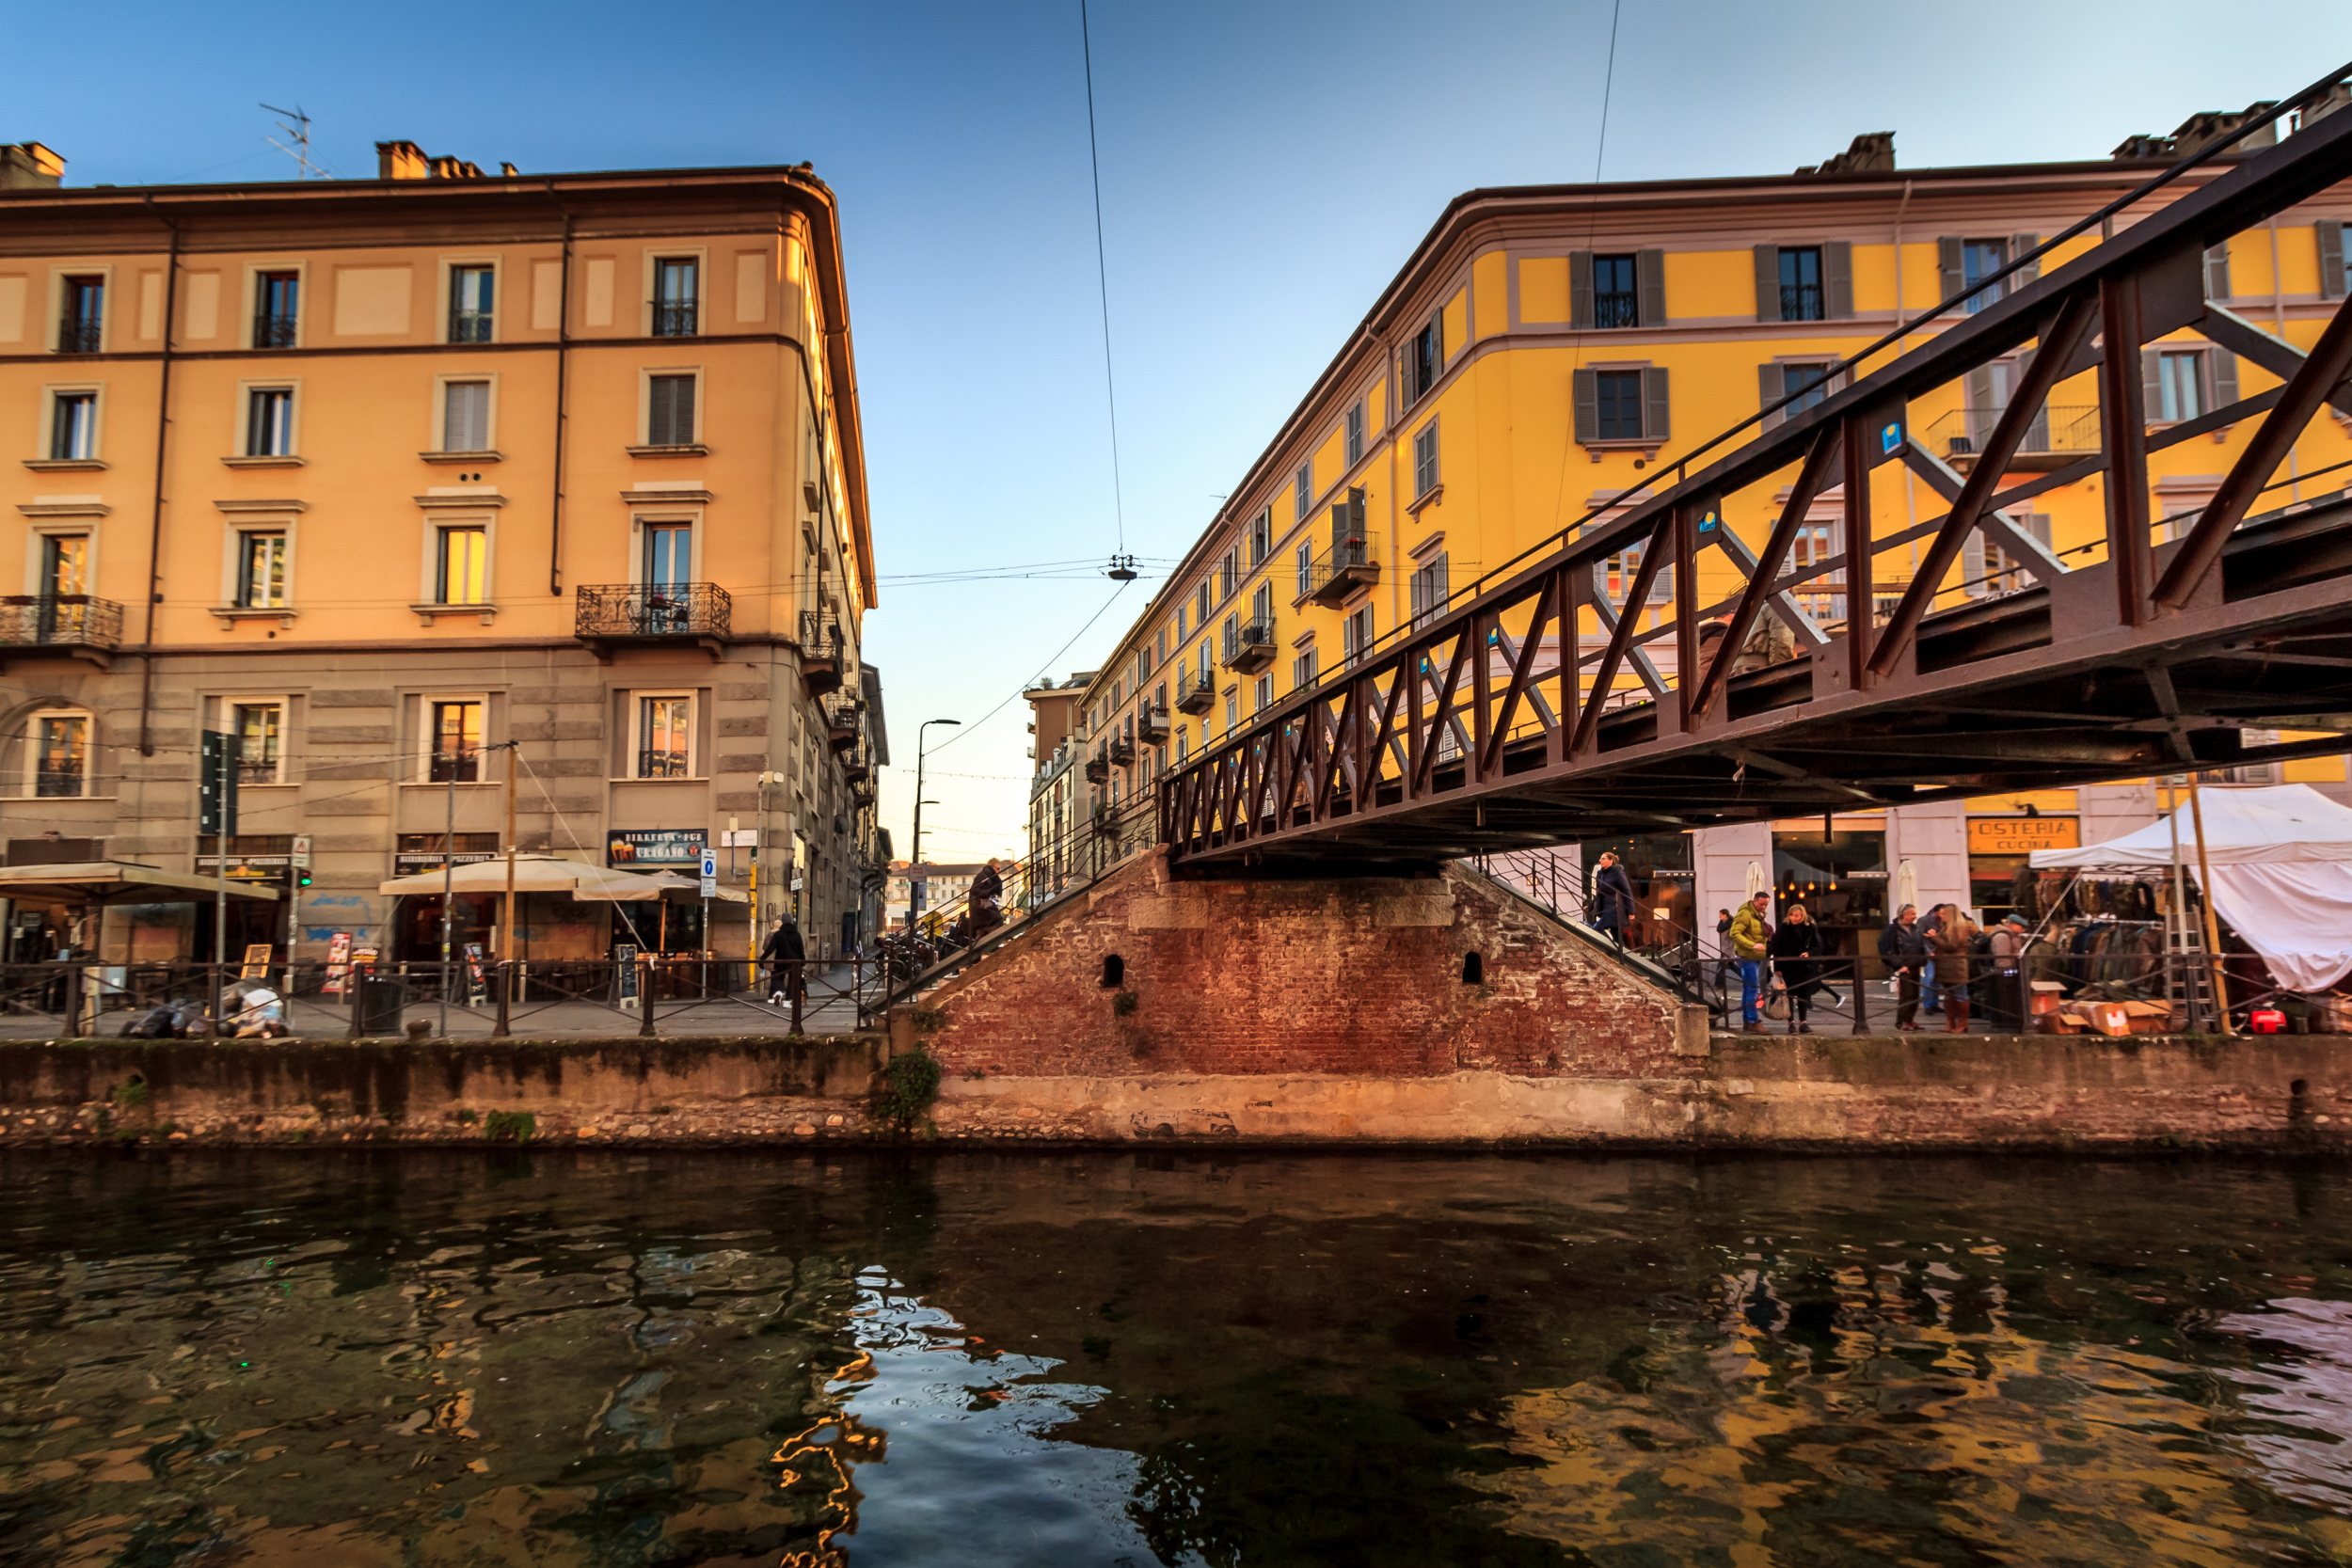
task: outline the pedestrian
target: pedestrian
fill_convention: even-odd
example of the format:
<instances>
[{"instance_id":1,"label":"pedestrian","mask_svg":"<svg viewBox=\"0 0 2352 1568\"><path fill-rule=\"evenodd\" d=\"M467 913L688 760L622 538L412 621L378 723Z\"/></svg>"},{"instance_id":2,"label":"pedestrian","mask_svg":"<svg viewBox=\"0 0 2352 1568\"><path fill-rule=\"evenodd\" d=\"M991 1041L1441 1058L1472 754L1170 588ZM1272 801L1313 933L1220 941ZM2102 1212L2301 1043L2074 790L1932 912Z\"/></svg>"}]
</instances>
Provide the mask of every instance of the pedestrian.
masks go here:
<instances>
[{"instance_id":1,"label":"pedestrian","mask_svg":"<svg viewBox=\"0 0 2352 1568\"><path fill-rule=\"evenodd\" d=\"M1784 912L1782 923L1769 940L1768 947L1790 1002L1788 1034L1812 1033L1807 1019L1812 999L1821 987L1820 979L1822 933L1802 903L1791 903Z\"/></svg>"},{"instance_id":2,"label":"pedestrian","mask_svg":"<svg viewBox=\"0 0 2352 1568\"><path fill-rule=\"evenodd\" d=\"M1772 927L1767 917L1770 895L1760 892L1740 908L1729 930L1731 947L1741 975L1743 1032L1761 1034L1765 1032L1758 1008L1763 976Z\"/></svg>"},{"instance_id":3,"label":"pedestrian","mask_svg":"<svg viewBox=\"0 0 2352 1568\"><path fill-rule=\"evenodd\" d=\"M1630 918L1634 900L1634 891L1629 877L1614 852L1604 851L1599 858L1595 878L1595 900L1597 915L1597 924L1621 949L1625 944L1625 928Z\"/></svg>"},{"instance_id":4,"label":"pedestrian","mask_svg":"<svg viewBox=\"0 0 2352 1568\"><path fill-rule=\"evenodd\" d=\"M1971 953L1980 930L1956 905L1941 905L1941 916L1928 941L1934 957L1936 984L1941 990L1946 1019L1945 1032L1965 1032L1968 1023Z\"/></svg>"},{"instance_id":5,"label":"pedestrian","mask_svg":"<svg viewBox=\"0 0 2352 1568\"><path fill-rule=\"evenodd\" d=\"M2014 913L2002 920L1990 938L1992 971L1988 995L1988 1010L1994 1030L2018 1033L2025 1029L2025 977L2023 973L2027 939L2025 922Z\"/></svg>"},{"instance_id":6,"label":"pedestrian","mask_svg":"<svg viewBox=\"0 0 2352 1568\"><path fill-rule=\"evenodd\" d=\"M1928 947L1918 923L1915 906L1903 905L1879 937L1879 954L1888 964L1898 983L1898 1031L1915 1031L1920 1027L1916 1021L1920 995L1920 972L1926 962Z\"/></svg>"},{"instance_id":7,"label":"pedestrian","mask_svg":"<svg viewBox=\"0 0 2352 1568\"><path fill-rule=\"evenodd\" d=\"M1733 922L1731 911L1727 908L1720 910L1715 927L1718 938L1718 947L1715 981L1718 990L1725 989L1731 976L1736 973L1736 962L1730 947L1730 933Z\"/></svg>"},{"instance_id":8,"label":"pedestrian","mask_svg":"<svg viewBox=\"0 0 2352 1568\"><path fill-rule=\"evenodd\" d=\"M768 966L771 1006L784 1006L790 999L806 996L804 976L805 944L794 920L788 912L780 915L773 929L761 949L760 958Z\"/></svg>"}]
</instances>

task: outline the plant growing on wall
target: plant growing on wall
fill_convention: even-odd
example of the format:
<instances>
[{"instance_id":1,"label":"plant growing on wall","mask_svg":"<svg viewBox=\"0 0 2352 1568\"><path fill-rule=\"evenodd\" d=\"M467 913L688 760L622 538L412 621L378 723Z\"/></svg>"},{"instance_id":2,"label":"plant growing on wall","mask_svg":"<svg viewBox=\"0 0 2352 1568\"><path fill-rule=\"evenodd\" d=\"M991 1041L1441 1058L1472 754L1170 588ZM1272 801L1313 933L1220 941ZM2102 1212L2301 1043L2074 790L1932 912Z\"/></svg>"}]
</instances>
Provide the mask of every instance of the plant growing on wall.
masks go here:
<instances>
[{"instance_id":1,"label":"plant growing on wall","mask_svg":"<svg viewBox=\"0 0 2352 1568\"><path fill-rule=\"evenodd\" d=\"M903 1134L911 1131L915 1121L935 1102L943 1072L939 1062L926 1052L917 1052L893 1057L884 1067L876 1084L873 1113Z\"/></svg>"},{"instance_id":2,"label":"plant growing on wall","mask_svg":"<svg viewBox=\"0 0 2352 1568\"><path fill-rule=\"evenodd\" d=\"M528 1141L535 1132L535 1116L530 1112L493 1111L484 1118L485 1134L493 1141Z\"/></svg>"}]
</instances>

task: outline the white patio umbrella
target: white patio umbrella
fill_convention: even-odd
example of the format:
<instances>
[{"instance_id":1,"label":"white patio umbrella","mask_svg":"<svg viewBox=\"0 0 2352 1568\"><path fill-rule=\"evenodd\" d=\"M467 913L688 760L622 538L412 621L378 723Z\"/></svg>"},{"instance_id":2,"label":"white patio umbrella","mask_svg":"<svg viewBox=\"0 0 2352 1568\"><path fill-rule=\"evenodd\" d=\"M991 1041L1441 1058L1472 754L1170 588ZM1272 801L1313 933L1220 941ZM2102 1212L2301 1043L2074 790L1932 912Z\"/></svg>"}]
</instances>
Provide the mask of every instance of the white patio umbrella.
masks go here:
<instances>
[{"instance_id":1,"label":"white patio umbrella","mask_svg":"<svg viewBox=\"0 0 2352 1568\"><path fill-rule=\"evenodd\" d=\"M1915 861L1908 859L1899 861L1896 876L1893 906L1888 912L1890 916L1897 911L1907 905L1915 907L1918 901L1918 879Z\"/></svg>"},{"instance_id":2,"label":"white patio umbrella","mask_svg":"<svg viewBox=\"0 0 2352 1568\"><path fill-rule=\"evenodd\" d=\"M674 871L663 870L641 875L643 879L657 884L660 890L655 895L671 902L696 902L700 900L699 879L687 878ZM749 903L748 893L718 886L711 895L716 902ZM604 895L583 892L575 895L583 899L602 897ZM633 893L624 895L632 898L642 896Z\"/></svg>"},{"instance_id":3,"label":"white patio umbrella","mask_svg":"<svg viewBox=\"0 0 2352 1568\"><path fill-rule=\"evenodd\" d=\"M1767 891L1770 885L1769 876L1760 863L1752 860L1747 865L1745 875L1745 898L1752 900L1757 894Z\"/></svg>"},{"instance_id":4,"label":"white patio umbrella","mask_svg":"<svg viewBox=\"0 0 2352 1568\"><path fill-rule=\"evenodd\" d=\"M662 897L663 886L656 878L544 854L516 854L513 861L513 889L517 893L567 893L578 898L614 901L650 901ZM378 885L381 894L439 895L446 884L453 892L473 895L504 893L508 886L508 860L501 857L386 880Z\"/></svg>"}]
</instances>

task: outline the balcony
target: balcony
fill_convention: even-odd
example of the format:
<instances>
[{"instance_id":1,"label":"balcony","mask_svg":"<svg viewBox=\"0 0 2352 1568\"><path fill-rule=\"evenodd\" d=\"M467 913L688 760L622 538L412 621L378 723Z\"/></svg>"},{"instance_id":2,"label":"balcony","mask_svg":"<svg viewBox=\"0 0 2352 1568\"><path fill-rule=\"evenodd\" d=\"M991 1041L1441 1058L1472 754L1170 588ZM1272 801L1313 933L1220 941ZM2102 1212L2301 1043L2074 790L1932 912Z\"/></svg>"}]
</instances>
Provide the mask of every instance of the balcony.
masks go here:
<instances>
[{"instance_id":1,"label":"balcony","mask_svg":"<svg viewBox=\"0 0 2352 1568\"><path fill-rule=\"evenodd\" d=\"M295 315L264 313L255 316L252 345L256 349L295 347L297 327Z\"/></svg>"},{"instance_id":2,"label":"balcony","mask_svg":"<svg viewBox=\"0 0 2352 1568\"><path fill-rule=\"evenodd\" d=\"M724 641L731 635L731 597L716 583L584 585L576 588L576 636L603 662L609 662L615 649L629 645L693 645L702 647L716 663L723 656Z\"/></svg>"},{"instance_id":3,"label":"balcony","mask_svg":"<svg viewBox=\"0 0 2352 1568\"><path fill-rule=\"evenodd\" d=\"M698 335L698 306L693 303L672 303L654 305L652 314L653 336L668 338L691 338Z\"/></svg>"},{"instance_id":4,"label":"balcony","mask_svg":"<svg viewBox=\"0 0 2352 1568\"><path fill-rule=\"evenodd\" d=\"M854 787L862 784L872 775L869 762L865 757L853 757L844 763L843 773L845 782Z\"/></svg>"},{"instance_id":5,"label":"balcony","mask_svg":"<svg viewBox=\"0 0 2352 1568\"><path fill-rule=\"evenodd\" d=\"M2029 425L2018 451L2007 467L2013 471L2052 470L2102 450L2103 438L2098 406L2046 406ZM1927 430L1928 451L1944 451L1955 467L1967 472L2004 409L1998 406L1981 407L1965 406L1952 410L1935 420Z\"/></svg>"},{"instance_id":6,"label":"balcony","mask_svg":"<svg viewBox=\"0 0 2352 1568\"><path fill-rule=\"evenodd\" d=\"M98 319L69 316L61 320L58 336L57 352L61 354L95 354L101 351L101 324Z\"/></svg>"},{"instance_id":7,"label":"balcony","mask_svg":"<svg viewBox=\"0 0 2352 1568\"><path fill-rule=\"evenodd\" d=\"M799 618L802 673L812 696L821 697L838 689L842 686L844 666L844 641L838 624L822 611L802 611Z\"/></svg>"},{"instance_id":8,"label":"balcony","mask_svg":"<svg viewBox=\"0 0 2352 1568\"><path fill-rule=\"evenodd\" d=\"M823 705L829 748L836 753L848 751L856 745L860 736L860 704L853 700L843 700Z\"/></svg>"},{"instance_id":9,"label":"balcony","mask_svg":"<svg viewBox=\"0 0 2352 1568\"><path fill-rule=\"evenodd\" d=\"M1207 713L1215 704L1215 685L1211 679L1196 676L1180 683L1180 691L1174 705L1180 712L1196 716Z\"/></svg>"},{"instance_id":10,"label":"balcony","mask_svg":"<svg viewBox=\"0 0 2352 1568\"><path fill-rule=\"evenodd\" d=\"M1099 752L1086 762L1084 771L1087 779L1090 784L1101 784L1108 781L1111 766L1106 753Z\"/></svg>"},{"instance_id":11,"label":"balcony","mask_svg":"<svg viewBox=\"0 0 2352 1568\"><path fill-rule=\"evenodd\" d=\"M1253 673L1270 665L1276 655L1274 628L1270 623L1253 622L1240 626L1225 643L1223 663L1228 667L1243 673Z\"/></svg>"},{"instance_id":12,"label":"balcony","mask_svg":"<svg viewBox=\"0 0 2352 1568\"><path fill-rule=\"evenodd\" d=\"M449 341L453 343L487 343L493 341L494 313L490 310L481 309L453 309L451 312Z\"/></svg>"},{"instance_id":13,"label":"balcony","mask_svg":"<svg viewBox=\"0 0 2352 1568\"><path fill-rule=\"evenodd\" d=\"M691 776L687 752L680 749L669 748L655 750L641 750L638 754L635 777L639 779L684 779Z\"/></svg>"},{"instance_id":14,"label":"balcony","mask_svg":"<svg viewBox=\"0 0 2352 1568\"><path fill-rule=\"evenodd\" d=\"M1138 741L1145 744L1158 744L1166 741L1169 733L1169 717L1167 708L1147 703L1139 706L1136 719L1136 734Z\"/></svg>"},{"instance_id":15,"label":"balcony","mask_svg":"<svg viewBox=\"0 0 2352 1568\"><path fill-rule=\"evenodd\" d=\"M1334 607L1359 591L1379 581L1379 567L1369 538L1354 538L1338 544L1310 565L1305 597L1318 604Z\"/></svg>"},{"instance_id":16,"label":"balcony","mask_svg":"<svg viewBox=\"0 0 2352 1568\"><path fill-rule=\"evenodd\" d=\"M0 656L49 650L89 660L103 668L110 664L110 653L120 644L123 609L119 603L87 594L0 595Z\"/></svg>"},{"instance_id":17,"label":"balcony","mask_svg":"<svg viewBox=\"0 0 2352 1568\"><path fill-rule=\"evenodd\" d=\"M1597 291L1593 294L1594 326L1599 329L1631 328L1639 325L1638 296L1634 292L1613 291Z\"/></svg>"},{"instance_id":18,"label":"balcony","mask_svg":"<svg viewBox=\"0 0 2352 1568\"><path fill-rule=\"evenodd\" d=\"M1781 318L1784 322L1800 322L1825 320L1825 299L1822 285L1783 283L1779 289Z\"/></svg>"},{"instance_id":19,"label":"balcony","mask_svg":"<svg viewBox=\"0 0 2352 1568\"><path fill-rule=\"evenodd\" d=\"M1134 742L1125 736L1115 737L1108 743L1108 760L1113 766L1123 767L1132 765L1136 757L1136 748Z\"/></svg>"}]
</instances>

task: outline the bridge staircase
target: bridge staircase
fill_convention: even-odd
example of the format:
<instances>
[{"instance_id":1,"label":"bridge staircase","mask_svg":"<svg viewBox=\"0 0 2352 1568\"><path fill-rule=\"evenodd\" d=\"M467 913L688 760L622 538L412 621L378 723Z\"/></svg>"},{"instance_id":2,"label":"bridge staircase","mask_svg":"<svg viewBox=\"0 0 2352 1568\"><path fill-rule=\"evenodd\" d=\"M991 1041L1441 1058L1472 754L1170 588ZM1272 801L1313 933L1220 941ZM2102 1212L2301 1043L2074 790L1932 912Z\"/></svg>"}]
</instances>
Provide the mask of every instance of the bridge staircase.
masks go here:
<instances>
[{"instance_id":1,"label":"bridge staircase","mask_svg":"<svg viewBox=\"0 0 2352 1568\"><path fill-rule=\"evenodd\" d=\"M1460 870L1492 888L1500 895L1534 912L1579 940L1595 955L1629 976L1670 994L1684 1003L1708 1005L1713 1012L1723 1012L1723 1000L1696 983L1688 965L1677 965L1621 945L1606 932L1525 887L1517 886L1509 877L1498 875L1482 858L1455 863ZM1569 880L1581 889L1584 879L1579 871Z\"/></svg>"}]
</instances>

